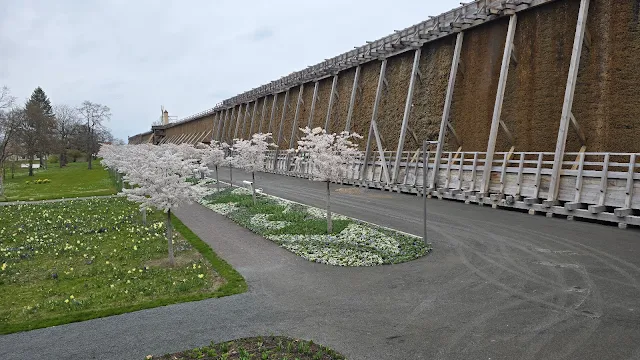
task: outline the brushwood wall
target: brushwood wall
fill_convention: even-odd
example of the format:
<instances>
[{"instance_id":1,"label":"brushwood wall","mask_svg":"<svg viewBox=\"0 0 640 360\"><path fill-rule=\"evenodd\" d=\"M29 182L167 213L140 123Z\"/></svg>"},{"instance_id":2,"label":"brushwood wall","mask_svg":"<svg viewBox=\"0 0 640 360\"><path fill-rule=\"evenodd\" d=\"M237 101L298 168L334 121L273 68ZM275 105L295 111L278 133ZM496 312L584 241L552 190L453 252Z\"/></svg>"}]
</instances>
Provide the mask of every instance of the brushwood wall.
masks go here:
<instances>
[{"instance_id":1,"label":"brushwood wall","mask_svg":"<svg viewBox=\"0 0 640 360\"><path fill-rule=\"evenodd\" d=\"M585 136L587 152L640 152L640 5L640 0L591 0L572 111ZM519 13L515 32L513 58L509 66L501 119L513 137L513 144L503 130L498 133L495 151L508 151L512 145L518 151L555 151L581 0L557 0ZM280 149L295 147L300 135L297 127L326 127L331 133L346 130L353 88L355 95L349 129L368 138L381 67L381 58L361 64L355 88L356 66L318 80L291 86L288 90L219 109L208 116L170 125L164 131L165 142L184 142L179 134L212 129L205 141L216 140L230 142L234 138L246 138L256 132L271 132ZM447 136L445 150L486 151L491 126L509 22L507 15L464 31L464 39L453 93L449 120L456 136ZM423 44L418 65L420 75L416 81L408 119L404 150L417 150L424 140L438 140L456 41L456 34L451 35ZM377 124L383 149L395 151L398 147L414 58L414 51L407 51L387 58L385 80L379 103ZM566 151L578 151L582 145L575 130L569 128Z\"/></svg>"}]
</instances>

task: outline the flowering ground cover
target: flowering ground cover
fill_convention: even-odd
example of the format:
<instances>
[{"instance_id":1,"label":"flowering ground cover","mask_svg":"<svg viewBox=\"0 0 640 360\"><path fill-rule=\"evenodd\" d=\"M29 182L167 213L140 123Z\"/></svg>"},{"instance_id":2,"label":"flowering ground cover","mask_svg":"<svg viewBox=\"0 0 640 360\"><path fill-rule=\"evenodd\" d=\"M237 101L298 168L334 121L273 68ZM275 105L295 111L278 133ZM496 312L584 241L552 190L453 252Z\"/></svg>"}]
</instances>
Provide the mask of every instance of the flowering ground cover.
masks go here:
<instances>
[{"instance_id":1,"label":"flowering ground cover","mask_svg":"<svg viewBox=\"0 0 640 360\"><path fill-rule=\"evenodd\" d=\"M421 238L366 223L337 214L333 218L333 231L327 235L326 214L324 210L265 195L259 196L257 205L253 205L252 197L248 191L242 188L231 190L227 189L207 196L200 203L214 211L230 218L239 224L278 244L282 247L310 261L337 266L368 266L406 262L425 255L430 251L431 247L423 242Z\"/></svg>"},{"instance_id":2,"label":"flowering ground cover","mask_svg":"<svg viewBox=\"0 0 640 360\"><path fill-rule=\"evenodd\" d=\"M13 178L8 171L4 180L5 191L4 196L0 196L0 201L24 201L93 196L112 195L117 193L116 187L108 172L98 162L94 163L94 169L88 171L86 162L72 162L62 169L56 164L49 164L49 169L35 169L33 177L29 177L26 169L18 168Z\"/></svg>"},{"instance_id":3,"label":"flowering ground cover","mask_svg":"<svg viewBox=\"0 0 640 360\"><path fill-rule=\"evenodd\" d=\"M261 359L266 360L275 359L279 360L283 359L316 360L341 360L345 357L332 350L309 341L280 337L270 336L266 337L246 338L217 344L213 343L211 345L182 352L158 357L149 355L145 360L181 360L204 359L218 360L227 359Z\"/></svg>"},{"instance_id":4,"label":"flowering ground cover","mask_svg":"<svg viewBox=\"0 0 640 360\"><path fill-rule=\"evenodd\" d=\"M148 211L147 226L143 226L138 205L121 198L104 198L41 204L15 205L0 207L0 333L7 333L89 319L174 303L228 295L245 291L247 286L239 274L214 254L212 250L176 218L172 221L175 228L174 245L176 252L176 267L167 267L167 242L165 234L164 213Z\"/></svg>"}]
</instances>

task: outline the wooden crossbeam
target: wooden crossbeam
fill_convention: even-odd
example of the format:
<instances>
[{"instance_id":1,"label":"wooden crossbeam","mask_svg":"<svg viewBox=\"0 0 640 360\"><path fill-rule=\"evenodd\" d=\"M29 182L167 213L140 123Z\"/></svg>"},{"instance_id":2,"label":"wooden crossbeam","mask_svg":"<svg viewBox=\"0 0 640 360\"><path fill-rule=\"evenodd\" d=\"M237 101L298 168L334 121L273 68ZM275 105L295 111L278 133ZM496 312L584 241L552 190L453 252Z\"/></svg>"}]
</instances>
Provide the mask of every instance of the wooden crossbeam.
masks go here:
<instances>
[{"instance_id":1,"label":"wooden crossbeam","mask_svg":"<svg viewBox=\"0 0 640 360\"><path fill-rule=\"evenodd\" d=\"M586 137L582 129L579 125L573 113L570 113L570 117L571 123L573 127L576 131L577 133L582 146L586 146Z\"/></svg>"}]
</instances>

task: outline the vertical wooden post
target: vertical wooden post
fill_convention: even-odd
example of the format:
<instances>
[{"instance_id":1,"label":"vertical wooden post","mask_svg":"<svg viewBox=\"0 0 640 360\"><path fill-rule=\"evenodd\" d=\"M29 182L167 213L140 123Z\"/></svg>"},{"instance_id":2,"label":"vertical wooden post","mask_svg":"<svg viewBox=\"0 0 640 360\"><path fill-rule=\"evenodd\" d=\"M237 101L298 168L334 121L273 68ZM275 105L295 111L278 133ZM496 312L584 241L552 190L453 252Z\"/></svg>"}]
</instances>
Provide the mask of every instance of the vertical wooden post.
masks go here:
<instances>
[{"instance_id":1,"label":"vertical wooden post","mask_svg":"<svg viewBox=\"0 0 640 360\"><path fill-rule=\"evenodd\" d=\"M517 24L517 15L513 14L510 18L504 51L499 81L497 90L491 127L488 143L481 191L484 194L488 193L491 171L491 167L493 160L496 144L497 137L500 125L506 86L513 49L513 45Z\"/></svg>"},{"instance_id":2,"label":"vertical wooden post","mask_svg":"<svg viewBox=\"0 0 640 360\"><path fill-rule=\"evenodd\" d=\"M270 134L275 135L273 129L273 121L275 116L277 101L278 93L275 93L274 96L270 117L269 125L267 131L267 133L272 133ZM274 138L273 136L272 139Z\"/></svg>"},{"instance_id":3,"label":"vertical wooden post","mask_svg":"<svg viewBox=\"0 0 640 360\"><path fill-rule=\"evenodd\" d=\"M263 125L265 117L268 95L265 95L264 97L262 110L261 111L261 118L258 131L260 133L262 133Z\"/></svg>"},{"instance_id":4,"label":"vertical wooden post","mask_svg":"<svg viewBox=\"0 0 640 360\"><path fill-rule=\"evenodd\" d=\"M358 89L358 84L360 75L361 67L359 64L356 69L350 100L347 117L346 122L345 131L351 132L351 121L357 93Z\"/></svg>"},{"instance_id":5,"label":"vertical wooden post","mask_svg":"<svg viewBox=\"0 0 640 360\"><path fill-rule=\"evenodd\" d=\"M421 54L421 48L417 48L414 53L414 58L406 101L399 140L396 155L392 179L392 183L397 183L401 161L401 155L404 148L404 144L405 140L408 123L410 117L413 99L414 90Z\"/></svg>"},{"instance_id":6,"label":"vertical wooden post","mask_svg":"<svg viewBox=\"0 0 640 360\"><path fill-rule=\"evenodd\" d=\"M559 127L553 166L549 192L548 197L549 202L557 200L559 188L562 165L565 149L573 102L581 55L585 32L590 0L581 0L573 47L572 54L566 88L561 119Z\"/></svg>"},{"instance_id":7,"label":"vertical wooden post","mask_svg":"<svg viewBox=\"0 0 640 360\"><path fill-rule=\"evenodd\" d=\"M219 141L219 136L222 130L223 130L224 122L224 117L226 114L226 109L219 111L218 127L214 133L213 140L218 141Z\"/></svg>"},{"instance_id":8,"label":"vertical wooden post","mask_svg":"<svg viewBox=\"0 0 640 360\"><path fill-rule=\"evenodd\" d=\"M385 80L386 69L387 63L387 59L384 59L381 64L381 67L373 109L371 122L367 140L364 163L362 168L363 180L367 167L369 158L371 154L371 142L372 134L374 135L383 167L382 172L384 173L387 184L390 183L389 175L380 137L378 131L376 122L383 88Z\"/></svg>"},{"instance_id":9,"label":"vertical wooden post","mask_svg":"<svg viewBox=\"0 0 640 360\"><path fill-rule=\"evenodd\" d=\"M338 79L338 75L337 74L333 76L333 77L331 90L329 98L328 108L326 118L324 129L328 132L330 131L329 127L335 98L336 96L336 91Z\"/></svg>"},{"instance_id":10,"label":"vertical wooden post","mask_svg":"<svg viewBox=\"0 0 640 360\"><path fill-rule=\"evenodd\" d=\"M319 81L316 81L314 87L314 88L311 105L310 113L307 127L312 128L316 102L318 95Z\"/></svg>"},{"instance_id":11,"label":"vertical wooden post","mask_svg":"<svg viewBox=\"0 0 640 360\"><path fill-rule=\"evenodd\" d=\"M235 106L233 106L229 115L229 117L226 132L224 135L224 141L229 142L230 142L231 135L232 131L233 124L233 120L235 116Z\"/></svg>"},{"instance_id":12,"label":"vertical wooden post","mask_svg":"<svg viewBox=\"0 0 640 360\"><path fill-rule=\"evenodd\" d=\"M278 133L278 139L277 144L279 148L282 147L281 141L282 143L283 128L287 110L290 89L287 89L285 93L285 97L284 99L282 113L281 120Z\"/></svg>"},{"instance_id":13,"label":"vertical wooden post","mask_svg":"<svg viewBox=\"0 0 640 360\"><path fill-rule=\"evenodd\" d=\"M637 155L635 154L631 154L627 177L626 191L625 194L626 195L625 202L625 208L631 209L632 205L634 185L634 177Z\"/></svg>"},{"instance_id":14,"label":"vertical wooden post","mask_svg":"<svg viewBox=\"0 0 640 360\"><path fill-rule=\"evenodd\" d=\"M257 108L258 103L258 99L256 99L254 103L254 107L252 113L250 127L249 131L248 138L251 139L254 133L254 125Z\"/></svg>"},{"instance_id":15,"label":"vertical wooden post","mask_svg":"<svg viewBox=\"0 0 640 360\"><path fill-rule=\"evenodd\" d=\"M242 126L240 136L241 139L244 139L245 135L246 128L248 115L249 113L250 102L248 103L246 103L245 108L245 114L244 114Z\"/></svg>"},{"instance_id":16,"label":"vertical wooden post","mask_svg":"<svg viewBox=\"0 0 640 360\"><path fill-rule=\"evenodd\" d=\"M440 164L443 147L446 136L447 126L449 122L450 113L458 67L460 60L461 52L464 36L464 32L460 32L457 36L448 85L443 113L434 163L434 174L431 185L431 189L435 189L437 182L437 177Z\"/></svg>"},{"instance_id":17,"label":"vertical wooden post","mask_svg":"<svg viewBox=\"0 0 640 360\"><path fill-rule=\"evenodd\" d=\"M304 88L304 84L301 84L300 87L299 94L296 107L292 130L291 138L289 144L290 144L290 148L293 148L295 137L296 132L297 134L298 128L297 129L300 112L300 109L302 101Z\"/></svg>"},{"instance_id":18,"label":"vertical wooden post","mask_svg":"<svg viewBox=\"0 0 640 360\"><path fill-rule=\"evenodd\" d=\"M237 117L234 133L233 138L232 140L238 138L238 134L240 127L240 122L242 114L242 105L244 104L239 104L238 112Z\"/></svg>"}]
</instances>

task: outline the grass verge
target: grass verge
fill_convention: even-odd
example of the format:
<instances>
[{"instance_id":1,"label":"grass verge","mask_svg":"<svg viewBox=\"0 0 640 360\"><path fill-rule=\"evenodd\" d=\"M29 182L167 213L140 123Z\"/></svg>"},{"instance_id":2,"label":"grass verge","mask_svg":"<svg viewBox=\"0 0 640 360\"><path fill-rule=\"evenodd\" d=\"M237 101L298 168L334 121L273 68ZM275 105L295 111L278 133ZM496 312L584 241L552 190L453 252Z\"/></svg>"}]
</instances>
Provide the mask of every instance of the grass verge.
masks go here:
<instances>
[{"instance_id":1,"label":"grass verge","mask_svg":"<svg viewBox=\"0 0 640 360\"><path fill-rule=\"evenodd\" d=\"M366 223L334 213L333 220L333 232L327 235L326 212L321 209L262 195L258 197L257 205L253 204L252 196L245 189L239 188L234 190L226 189L203 198L202 204L212 210L230 218L242 226L275 242L284 248L310 261L332 265L345 266L367 266L399 263L409 261L425 255L432 249L418 237Z\"/></svg>"},{"instance_id":2,"label":"grass verge","mask_svg":"<svg viewBox=\"0 0 640 360\"><path fill-rule=\"evenodd\" d=\"M177 231L174 240L177 266L167 267L167 243L163 221L165 214L158 212L148 212L148 226L141 225L138 206L122 198L79 200L56 203L0 206L0 334L22 331L119 314L176 303L192 301L241 293L247 289L244 279L180 221L175 217L171 220Z\"/></svg>"},{"instance_id":3,"label":"grass verge","mask_svg":"<svg viewBox=\"0 0 640 360\"><path fill-rule=\"evenodd\" d=\"M240 339L216 344L172 354L168 354L159 357L149 356L145 359L164 360L184 360L207 359L215 360L230 359L250 359L263 360L280 359L317 360L339 360L346 359L342 355L326 347L316 344L312 341L308 341L283 337L268 336L270 337L260 337Z\"/></svg>"},{"instance_id":4,"label":"grass verge","mask_svg":"<svg viewBox=\"0 0 640 360\"><path fill-rule=\"evenodd\" d=\"M18 168L13 177L8 173L4 180L5 191L4 196L0 196L0 201L26 201L95 196L113 195L117 193L116 187L107 170L103 168L99 162L94 161L92 170L88 170L86 162L69 163L66 167L61 168L56 164L49 164L48 169L34 169L34 176L28 176L28 169Z\"/></svg>"}]
</instances>

